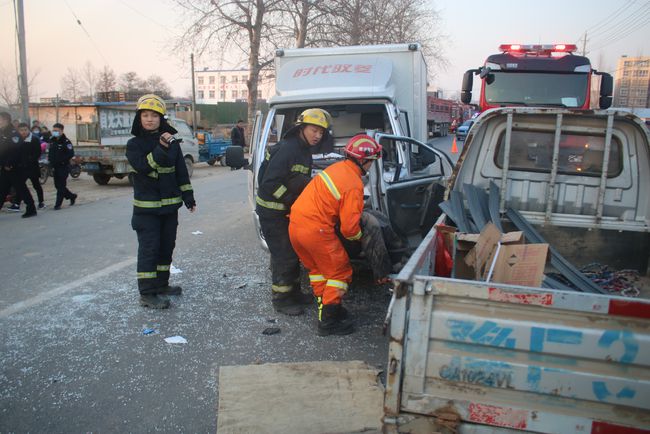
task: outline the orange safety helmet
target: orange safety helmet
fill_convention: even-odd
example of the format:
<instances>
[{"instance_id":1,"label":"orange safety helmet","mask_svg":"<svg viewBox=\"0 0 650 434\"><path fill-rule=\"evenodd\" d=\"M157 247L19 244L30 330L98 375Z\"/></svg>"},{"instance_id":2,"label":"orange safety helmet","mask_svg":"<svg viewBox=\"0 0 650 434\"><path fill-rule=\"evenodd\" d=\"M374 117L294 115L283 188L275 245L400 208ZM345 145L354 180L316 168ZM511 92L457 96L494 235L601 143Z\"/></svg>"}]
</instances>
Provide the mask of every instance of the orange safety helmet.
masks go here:
<instances>
[{"instance_id":1,"label":"orange safety helmet","mask_svg":"<svg viewBox=\"0 0 650 434\"><path fill-rule=\"evenodd\" d=\"M351 138L345 147L345 154L349 157L356 160L360 163L363 163L367 160L375 160L380 158L382 150L382 146L377 143L373 138L365 134L358 134Z\"/></svg>"}]
</instances>

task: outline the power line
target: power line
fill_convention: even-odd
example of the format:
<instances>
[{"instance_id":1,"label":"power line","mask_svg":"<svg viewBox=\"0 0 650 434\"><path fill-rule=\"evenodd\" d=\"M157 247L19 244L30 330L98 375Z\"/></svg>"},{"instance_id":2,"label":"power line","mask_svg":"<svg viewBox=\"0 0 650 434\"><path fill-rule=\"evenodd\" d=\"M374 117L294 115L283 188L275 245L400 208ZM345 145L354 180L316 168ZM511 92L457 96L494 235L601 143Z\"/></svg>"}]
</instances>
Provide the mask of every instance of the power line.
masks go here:
<instances>
[{"instance_id":1,"label":"power line","mask_svg":"<svg viewBox=\"0 0 650 434\"><path fill-rule=\"evenodd\" d=\"M180 35L174 28L167 25L163 24L146 14L140 11L129 4L125 1L123 0L119 0L122 4L136 13L147 19L153 23L165 29L166 31L171 32L177 35L177 36L181 36Z\"/></svg>"},{"instance_id":2,"label":"power line","mask_svg":"<svg viewBox=\"0 0 650 434\"><path fill-rule=\"evenodd\" d=\"M606 16L600 21L594 25L586 29L585 32L595 32L599 28L606 24L611 23L617 16L621 14L626 7L631 3L635 2L632 0L628 0L627 2L610 14Z\"/></svg>"},{"instance_id":3,"label":"power line","mask_svg":"<svg viewBox=\"0 0 650 434\"><path fill-rule=\"evenodd\" d=\"M630 11L630 14L623 18L615 24L613 24L606 30L597 35L594 39L598 40L600 37L599 43L603 43L616 38L622 33L626 32L629 28L648 16L648 12L650 12L650 3L647 3L640 6L638 9Z\"/></svg>"},{"instance_id":4,"label":"power line","mask_svg":"<svg viewBox=\"0 0 650 434\"><path fill-rule=\"evenodd\" d=\"M639 29L645 26L650 23L650 10L646 14L637 19L626 28L617 34L610 37L604 40L601 40L599 45L597 44L596 50L601 49L626 37L635 32Z\"/></svg>"},{"instance_id":5,"label":"power line","mask_svg":"<svg viewBox=\"0 0 650 434\"><path fill-rule=\"evenodd\" d=\"M108 61L99 48L83 24L69 4L67 0L64 0L64 2L70 10L72 14L76 20L77 23L82 29L87 36L91 43L107 65L109 63Z\"/></svg>"}]
</instances>

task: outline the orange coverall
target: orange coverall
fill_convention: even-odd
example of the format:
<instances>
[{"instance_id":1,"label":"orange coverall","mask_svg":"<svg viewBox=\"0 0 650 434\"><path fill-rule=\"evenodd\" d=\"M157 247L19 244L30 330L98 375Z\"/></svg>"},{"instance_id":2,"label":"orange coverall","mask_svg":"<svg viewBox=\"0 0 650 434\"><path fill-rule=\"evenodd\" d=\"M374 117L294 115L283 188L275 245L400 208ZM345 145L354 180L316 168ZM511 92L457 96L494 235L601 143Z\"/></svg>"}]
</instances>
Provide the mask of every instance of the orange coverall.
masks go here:
<instances>
[{"instance_id":1,"label":"orange coverall","mask_svg":"<svg viewBox=\"0 0 650 434\"><path fill-rule=\"evenodd\" d=\"M342 296L347 290L352 278L352 270L348 256L335 231L335 225L340 222L340 233L349 240L359 240L362 236L360 221L364 205L362 174L361 168L352 160L344 160L330 166L313 178L292 206L290 214L289 235L293 248L309 272L310 281L316 297L322 298L322 304L340 304Z\"/></svg>"}]
</instances>

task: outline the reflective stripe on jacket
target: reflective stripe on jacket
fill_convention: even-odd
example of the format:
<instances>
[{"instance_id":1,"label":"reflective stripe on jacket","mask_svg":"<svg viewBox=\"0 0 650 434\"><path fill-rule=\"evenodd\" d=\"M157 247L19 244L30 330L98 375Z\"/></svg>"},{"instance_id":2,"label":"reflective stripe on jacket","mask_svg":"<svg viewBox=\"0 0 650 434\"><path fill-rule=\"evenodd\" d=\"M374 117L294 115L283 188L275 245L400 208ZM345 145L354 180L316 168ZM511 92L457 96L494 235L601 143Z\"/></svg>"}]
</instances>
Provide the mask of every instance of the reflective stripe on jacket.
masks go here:
<instances>
[{"instance_id":1,"label":"reflective stripe on jacket","mask_svg":"<svg viewBox=\"0 0 650 434\"><path fill-rule=\"evenodd\" d=\"M176 211L183 203L190 204L194 203L193 191L181 149L179 145L172 145L168 148L162 147L159 143L160 133L146 133L128 140L126 155L133 170L134 206L134 214L167 214Z\"/></svg>"},{"instance_id":2,"label":"reflective stripe on jacket","mask_svg":"<svg viewBox=\"0 0 650 434\"><path fill-rule=\"evenodd\" d=\"M292 206L290 214L291 224L311 227L315 230L334 230L335 224L340 223L340 233L349 240L358 240L362 236L360 221L364 204L362 174L361 169L354 161L346 160L334 164L319 173L305 189Z\"/></svg>"}]
</instances>

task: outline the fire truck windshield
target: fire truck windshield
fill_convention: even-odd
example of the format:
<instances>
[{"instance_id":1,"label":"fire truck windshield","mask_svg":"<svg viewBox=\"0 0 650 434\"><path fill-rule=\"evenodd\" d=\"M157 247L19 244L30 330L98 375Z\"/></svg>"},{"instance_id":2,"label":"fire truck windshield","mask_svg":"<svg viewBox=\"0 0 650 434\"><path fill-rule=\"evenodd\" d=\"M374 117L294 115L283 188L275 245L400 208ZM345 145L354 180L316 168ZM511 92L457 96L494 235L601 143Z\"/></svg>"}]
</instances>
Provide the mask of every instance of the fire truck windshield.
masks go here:
<instances>
[{"instance_id":1,"label":"fire truck windshield","mask_svg":"<svg viewBox=\"0 0 650 434\"><path fill-rule=\"evenodd\" d=\"M588 95L589 73L553 73L525 72L521 71L515 72L491 71L487 79L483 80L484 98L488 106L493 107L510 105L541 106L553 106L583 108Z\"/></svg>"}]
</instances>

